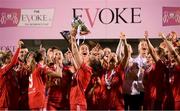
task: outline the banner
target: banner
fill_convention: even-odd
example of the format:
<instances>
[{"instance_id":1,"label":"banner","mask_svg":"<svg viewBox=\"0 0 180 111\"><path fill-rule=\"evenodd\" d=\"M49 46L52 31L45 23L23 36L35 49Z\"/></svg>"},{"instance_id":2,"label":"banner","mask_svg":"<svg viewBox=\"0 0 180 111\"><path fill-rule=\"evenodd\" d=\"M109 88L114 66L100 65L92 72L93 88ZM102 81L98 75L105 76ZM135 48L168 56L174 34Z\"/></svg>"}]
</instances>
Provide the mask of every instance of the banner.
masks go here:
<instances>
[{"instance_id":1,"label":"banner","mask_svg":"<svg viewBox=\"0 0 180 111\"><path fill-rule=\"evenodd\" d=\"M18 26L27 27L51 27L52 25L54 10L55 9L22 9L0 8L0 27L20 27Z\"/></svg>"},{"instance_id":2,"label":"banner","mask_svg":"<svg viewBox=\"0 0 180 111\"><path fill-rule=\"evenodd\" d=\"M60 34L61 31L67 30L71 30L71 24L73 17L77 16L83 21L90 31L90 34L86 35L86 39L119 39L120 32L124 32L128 38L137 39L143 39L144 31L148 30L150 38L159 38L158 33L161 32L167 34L172 31L174 31L178 34L178 38L180 33L179 14L180 3L179 0L25 0L21 1L17 0L0 0L0 46L4 49L10 46L16 46L16 42L20 39L32 39L30 40L39 39L64 39Z\"/></svg>"},{"instance_id":3,"label":"banner","mask_svg":"<svg viewBox=\"0 0 180 111\"><path fill-rule=\"evenodd\" d=\"M18 25L19 26L25 26L29 27L27 26L40 27L51 27L52 25L53 17L54 13L54 9L22 9L21 12L21 16L20 21Z\"/></svg>"}]
</instances>

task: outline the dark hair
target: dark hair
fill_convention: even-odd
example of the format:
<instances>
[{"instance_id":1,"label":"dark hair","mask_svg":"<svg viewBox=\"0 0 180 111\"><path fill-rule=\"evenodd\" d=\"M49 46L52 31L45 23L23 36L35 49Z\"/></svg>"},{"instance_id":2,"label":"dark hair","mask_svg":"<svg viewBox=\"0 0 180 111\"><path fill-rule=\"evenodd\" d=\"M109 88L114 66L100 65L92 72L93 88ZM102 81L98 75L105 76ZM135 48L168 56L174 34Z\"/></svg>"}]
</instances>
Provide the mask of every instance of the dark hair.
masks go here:
<instances>
[{"instance_id":1,"label":"dark hair","mask_svg":"<svg viewBox=\"0 0 180 111\"><path fill-rule=\"evenodd\" d=\"M21 49L26 49L27 48L24 44L23 46L22 44Z\"/></svg>"},{"instance_id":2,"label":"dark hair","mask_svg":"<svg viewBox=\"0 0 180 111\"><path fill-rule=\"evenodd\" d=\"M101 76L102 73L100 72L104 69L103 68L100 61L93 59L95 60L90 60L90 66L91 66L93 70L91 71L93 71L93 75L91 76Z\"/></svg>"},{"instance_id":3,"label":"dark hair","mask_svg":"<svg viewBox=\"0 0 180 111\"><path fill-rule=\"evenodd\" d=\"M146 40L144 39L140 39L139 42L146 42Z\"/></svg>"},{"instance_id":4,"label":"dark hair","mask_svg":"<svg viewBox=\"0 0 180 111\"><path fill-rule=\"evenodd\" d=\"M115 61L114 57L110 59L109 63L116 63L116 59Z\"/></svg>"},{"instance_id":5,"label":"dark hair","mask_svg":"<svg viewBox=\"0 0 180 111\"><path fill-rule=\"evenodd\" d=\"M52 47L51 48L53 52L56 48L57 49L59 48L57 46L54 46Z\"/></svg>"},{"instance_id":6,"label":"dark hair","mask_svg":"<svg viewBox=\"0 0 180 111\"><path fill-rule=\"evenodd\" d=\"M2 66L3 62L2 63L3 55L4 53L0 51L0 55L1 53L2 55L0 58L0 68Z\"/></svg>"},{"instance_id":7,"label":"dark hair","mask_svg":"<svg viewBox=\"0 0 180 111\"><path fill-rule=\"evenodd\" d=\"M38 51L36 51L35 54L35 60L37 63L42 60L44 59L41 57L43 57L42 53L41 53Z\"/></svg>"},{"instance_id":8,"label":"dark hair","mask_svg":"<svg viewBox=\"0 0 180 111\"><path fill-rule=\"evenodd\" d=\"M139 67L138 63L134 61L132 66L135 66L138 70L139 68Z\"/></svg>"},{"instance_id":9,"label":"dark hair","mask_svg":"<svg viewBox=\"0 0 180 111\"><path fill-rule=\"evenodd\" d=\"M160 56L164 56L165 54L164 48L163 50L161 47L157 47L157 54Z\"/></svg>"}]
</instances>

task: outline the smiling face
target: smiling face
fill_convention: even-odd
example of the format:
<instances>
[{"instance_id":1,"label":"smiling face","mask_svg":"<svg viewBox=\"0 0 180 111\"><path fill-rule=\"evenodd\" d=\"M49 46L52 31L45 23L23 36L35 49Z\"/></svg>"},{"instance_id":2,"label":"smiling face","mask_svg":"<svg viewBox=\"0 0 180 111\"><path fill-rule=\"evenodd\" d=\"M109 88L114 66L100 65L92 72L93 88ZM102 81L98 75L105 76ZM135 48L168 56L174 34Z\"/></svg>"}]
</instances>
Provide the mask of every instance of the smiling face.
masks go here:
<instances>
[{"instance_id":1,"label":"smiling face","mask_svg":"<svg viewBox=\"0 0 180 111\"><path fill-rule=\"evenodd\" d=\"M145 56L147 55L148 51L148 47L146 41L140 41L139 46L138 44L139 53L140 55Z\"/></svg>"},{"instance_id":2,"label":"smiling face","mask_svg":"<svg viewBox=\"0 0 180 111\"><path fill-rule=\"evenodd\" d=\"M62 60L63 60L63 55L61 51L57 49L56 49L54 50L53 51L53 56L55 61Z\"/></svg>"},{"instance_id":3,"label":"smiling face","mask_svg":"<svg viewBox=\"0 0 180 111\"><path fill-rule=\"evenodd\" d=\"M104 58L103 58L106 62L110 61L111 51L111 49L109 48L104 48L103 52L104 50Z\"/></svg>"},{"instance_id":4,"label":"smiling face","mask_svg":"<svg viewBox=\"0 0 180 111\"><path fill-rule=\"evenodd\" d=\"M152 65L154 62L152 57L149 53L146 58L147 60L147 65Z\"/></svg>"},{"instance_id":5,"label":"smiling face","mask_svg":"<svg viewBox=\"0 0 180 111\"><path fill-rule=\"evenodd\" d=\"M35 56L33 52L30 52L30 53L26 55L26 64L30 65L33 60L34 62L34 56Z\"/></svg>"},{"instance_id":6,"label":"smiling face","mask_svg":"<svg viewBox=\"0 0 180 111\"><path fill-rule=\"evenodd\" d=\"M112 52L111 55L115 62L116 64L118 62L118 58L116 53Z\"/></svg>"},{"instance_id":7,"label":"smiling face","mask_svg":"<svg viewBox=\"0 0 180 111\"><path fill-rule=\"evenodd\" d=\"M26 48L22 48L20 51L19 55L18 56L21 61L24 61L25 57L25 56L28 52L28 49Z\"/></svg>"},{"instance_id":8,"label":"smiling face","mask_svg":"<svg viewBox=\"0 0 180 111\"><path fill-rule=\"evenodd\" d=\"M117 55L115 53L111 53L111 58L108 64L107 70L108 68L110 70L115 68L118 61L117 59Z\"/></svg>"},{"instance_id":9,"label":"smiling face","mask_svg":"<svg viewBox=\"0 0 180 111\"><path fill-rule=\"evenodd\" d=\"M95 47L90 51L90 54L96 57L99 55L99 49Z\"/></svg>"},{"instance_id":10,"label":"smiling face","mask_svg":"<svg viewBox=\"0 0 180 111\"><path fill-rule=\"evenodd\" d=\"M64 57L65 59L70 61L73 57L71 51L66 51L68 52L64 53Z\"/></svg>"}]
</instances>

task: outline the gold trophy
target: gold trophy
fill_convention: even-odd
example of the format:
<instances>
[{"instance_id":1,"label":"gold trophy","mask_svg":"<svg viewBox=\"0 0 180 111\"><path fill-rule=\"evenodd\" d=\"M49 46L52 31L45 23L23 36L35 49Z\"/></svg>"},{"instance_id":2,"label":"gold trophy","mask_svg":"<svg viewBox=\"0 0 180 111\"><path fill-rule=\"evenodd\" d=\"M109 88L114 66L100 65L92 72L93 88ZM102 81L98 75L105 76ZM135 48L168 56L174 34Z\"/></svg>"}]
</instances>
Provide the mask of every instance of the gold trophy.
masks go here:
<instances>
[{"instance_id":1,"label":"gold trophy","mask_svg":"<svg viewBox=\"0 0 180 111\"><path fill-rule=\"evenodd\" d=\"M80 30L80 35L86 35L90 33L90 32L86 26L82 21L82 20L77 17L75 17L72 22L71 25L73 29L74 27L77 31Z\"/></svg>"}]
</instances>

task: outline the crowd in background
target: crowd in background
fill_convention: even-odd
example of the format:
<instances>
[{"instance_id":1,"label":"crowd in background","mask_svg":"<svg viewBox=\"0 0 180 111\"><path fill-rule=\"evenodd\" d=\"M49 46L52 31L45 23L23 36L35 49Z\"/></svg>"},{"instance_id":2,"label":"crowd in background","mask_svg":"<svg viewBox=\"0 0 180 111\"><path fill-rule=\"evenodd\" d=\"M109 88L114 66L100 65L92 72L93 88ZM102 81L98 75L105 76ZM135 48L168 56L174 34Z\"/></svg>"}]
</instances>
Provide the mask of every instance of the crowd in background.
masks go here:
<instances>
[{"instance_id":1,"label":"crowd in background","mask_svg":"<svg viewBox=\"0 0 180 111\"><path fill-rule=\"evenodd\" d=\"M172 31L166 37L162 32L158 35L164 40L158 47L154 48L149 39L147 30L144 34L144 39L139 42L138 49L139 55L134 58L130 57L133 52L131 45L127 43L126 36L124 33L120 33L119 42L116 52L112 52L109 47L102 48L100 44L98 44L90 50L87 44L83 44L77 45L76 38L77 31L72 29L70 35L71 37L69 41L71 47L67 47L68 51L63 54L60 49L54 46L50 48L46 49L42 47L36 51L30 51L24 46L22 41L18 41L18 47L14 55L9 51L0 51L0 110L13 110L17 109L26 110L175 110L173 109L180 110L180 41L179 41L176 33Z\"/></svg>"}]
</instances>

